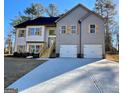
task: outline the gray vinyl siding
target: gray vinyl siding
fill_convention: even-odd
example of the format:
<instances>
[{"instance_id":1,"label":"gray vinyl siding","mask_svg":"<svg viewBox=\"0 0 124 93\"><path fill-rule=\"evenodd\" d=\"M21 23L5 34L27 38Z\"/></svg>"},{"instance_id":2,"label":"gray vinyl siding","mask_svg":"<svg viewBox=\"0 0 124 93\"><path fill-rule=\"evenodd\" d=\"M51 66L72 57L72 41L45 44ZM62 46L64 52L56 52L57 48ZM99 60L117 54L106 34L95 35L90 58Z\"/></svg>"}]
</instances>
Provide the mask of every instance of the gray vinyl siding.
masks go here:
<instances>
[{"instance_id":1,"label":"gray vinyl siding","mask_svg":"<svg viewBox=\"0 0 124 93\"><path fill-rule=\"evenodd\" d=\"M78 20L88 12L81 7L79 7L74 10L72 11L74 12L72 12L63 18L57 23L56 36L56 53L59 53L60 49L60 45L77 45L78 47L77 53L78 52L79 54L79 34L75 33L76 34L60 34L60 27L64 25L71 25L69 26L73 25L77 26Z\"/></svg>"},{"instance_id":2,"label":"gray vinyl siding","mask_svg":"<svg viewBox=\"0 0 124 93\"><path fill-rule=\"evenodd\" d=\"M100 18L95 15L91 14L93 15L91 15L86 19L82 22L81 27L82 31L81 29L82 33L82 40L81 38L82 42L81 43L82 47L81 45L82 50L82 54L83 54L84 44L101 44L103 48L102 48L103 50L103 55L105 53L105 49L104 48L105 48L104 41L104 21L100 19ZM99 29L96 33L92 34L88 31L90 30L89 27L90 24L94 24L97 25Z\"/></svg>"},{"instance_id":3,"label":"gray vinyl siding","mask_svg":"<svg viewBox=\"0 0 124 93\"><path fill-rule=\"evenodd\" d=\"M82 21L81 28L82 33L81 36L82 37L81 40L81 52L83 55L84 50L83 52L84 47L82 47L86 44L101 44L103 47L103 54L105 54L104 36L104 21L99 17L93 14L91 15L84 20ZM58 54L60 51L60 45L77 45L77 53L79 53L79 48L80 50L79 46L80 42L79 44L80 40L79 39L80 35L76 33L77 34L61 34L60 31L60 27L66 25L76 25L77 27L78 21L78 20L88 13L86 10L79 6L80 7L78 7L69 14L67 15L58 22L57 21L56 36L56 53ZM89 31L89 25L91 24L95 24L99 26L99 31L94 34L90 34Z\"/></svg>"}]
</instances>

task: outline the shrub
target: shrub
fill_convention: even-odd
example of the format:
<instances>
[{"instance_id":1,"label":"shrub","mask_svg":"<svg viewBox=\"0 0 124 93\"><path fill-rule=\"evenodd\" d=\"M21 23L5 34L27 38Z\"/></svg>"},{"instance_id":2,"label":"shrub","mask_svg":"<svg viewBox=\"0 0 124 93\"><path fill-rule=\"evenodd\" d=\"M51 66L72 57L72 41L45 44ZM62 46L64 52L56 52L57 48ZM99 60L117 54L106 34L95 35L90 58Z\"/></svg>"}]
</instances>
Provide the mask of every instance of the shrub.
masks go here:
<instances>
[{"instance_id":1,"label":"shrub","mask_svg":"<svg viewBox=\"0 0 124 93\"><path fill-rule=\"evenodd\" d=\"M30 56L32 54L28 52L27 51L26 56Z\"/></svg>"},{"instance_id":2,"label":"shrub","mask_svg":"<svg viewBox=\"0 0 124 93\"><path fill-rule=\"evenodd\" d=\"M18 52L14 52L13 56L16 57L20 57L20 54Z\"/></svg>"},{"instance_id":3,"label":"shrub","mask_svg":"<svg viewBox=\"0 0 124 93\"><path fill-rule=\"evenodd\" d=\"M39 54L33 54L33 58L39 58Z\"/></svg>"},{"instance_id":4,"label":"shrub","mask_svg":"<svg viewBox=\"0 0 124 93\"><path fill-rule=\"evenodd\" d=\"M30 52L24 53L22 53L14 52L13 56L15 57L19 57L26 58L28 56L33 56L33 58L38 58L39 56L39 54L29 53Z\"/></svg>"}]
</instances>

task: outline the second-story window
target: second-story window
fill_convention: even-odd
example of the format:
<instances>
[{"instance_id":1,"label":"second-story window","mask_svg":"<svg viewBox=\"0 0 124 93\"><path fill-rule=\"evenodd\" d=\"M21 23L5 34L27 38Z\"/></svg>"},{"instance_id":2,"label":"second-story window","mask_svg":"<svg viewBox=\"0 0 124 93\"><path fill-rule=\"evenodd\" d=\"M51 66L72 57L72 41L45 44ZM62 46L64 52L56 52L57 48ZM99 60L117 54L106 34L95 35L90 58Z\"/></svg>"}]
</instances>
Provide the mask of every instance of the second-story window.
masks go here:
<instances>
[{"instance_id":1,"label":"second-story window","mask_svg":"<svg viewBox=\"0 0 124 93\"><path fill-rule=\"evenodd\" d=\"M25 37L25 30L19 30L18 37Z\"/></svg>"},{"instance_id":2,"label":"second-story window","mask_svg":"<svg viewBox=\"0 0 124 93\"><path fill-rule=\"evenodd\" d=\"M42 34L41 33L42 29L40 28L29 28L28 30L28 34L29 36L36 35L38 36Z\"/></svg>"},{"instance_id":3,"label":"second-story window","mask_svg":"<svg viewBox=\"0 0 124 93\"><path fill-rule=\"evenodd\" d=\"M55 35L55 30L49 30L49 34L50 36Z\"/></svg>"},{"instance_id":4,"label":"second-story window","mask_svg":"<svg viewBox=\"0 0 124 93\"><path fill-rule=\"evenodd\" d=\"M76 26L71 26L71 33L76 33Z\"/></svg>"},{"instance_id":5,"label":"second-story window","mask_svg":"<svg viewBox=\"0 0 124 93\"><path fill-rule=\"evenodd\" d=\"M36 28L35 35L41 35L40 32L41 32L41 28Z\"/></svg>"},{"instance_id":6,"label":"second-story window","mask_svg":"<svg viewBox=\"0 0 124 93\"><path fill-rule=\"evenodd\" d=\"M61 32L62 34L66 33L66 26L61 26Z\"/></svg>"},{"instance_id":7,"label":"second-story window","mask_svg":"<svg viewBox=\"0 0 124 93\"><path fill-rule=\"evenodd\" d=\"M96 28L95 24L90 24L90 33L96 33Z\"/></svg>"}]
</instances>

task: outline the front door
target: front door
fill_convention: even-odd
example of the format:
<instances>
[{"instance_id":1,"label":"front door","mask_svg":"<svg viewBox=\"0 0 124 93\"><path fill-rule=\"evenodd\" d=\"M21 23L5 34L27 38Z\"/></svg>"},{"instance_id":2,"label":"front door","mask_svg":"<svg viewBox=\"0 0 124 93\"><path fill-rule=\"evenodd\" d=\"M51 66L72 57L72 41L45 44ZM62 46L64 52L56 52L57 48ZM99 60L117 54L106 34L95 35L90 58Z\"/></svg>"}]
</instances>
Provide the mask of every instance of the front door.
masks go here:
<instances>
[{"instance_id":1,"label":"front door","mask_svg":"<svg viewBox=\"0 0 124 93\"><path fill-rule=\"evenodd\" d=\"M54 42L55 42L56 37L55 32L56 31L52 29L52 31L50 28L49 32L48 41L48 47L50 47L53 43Z\"/></svg>"},{"instance_id":2,"label":"front door","mask_svg":"<svg viewBox=\"0 0 124 93\"><path fill-rule=\"evenodd\" d=\"M55 43L55 39L57 38L53 37L48 37L48 47L50 47L53 43L54 41Z\"/></svg>"}]
</instances>

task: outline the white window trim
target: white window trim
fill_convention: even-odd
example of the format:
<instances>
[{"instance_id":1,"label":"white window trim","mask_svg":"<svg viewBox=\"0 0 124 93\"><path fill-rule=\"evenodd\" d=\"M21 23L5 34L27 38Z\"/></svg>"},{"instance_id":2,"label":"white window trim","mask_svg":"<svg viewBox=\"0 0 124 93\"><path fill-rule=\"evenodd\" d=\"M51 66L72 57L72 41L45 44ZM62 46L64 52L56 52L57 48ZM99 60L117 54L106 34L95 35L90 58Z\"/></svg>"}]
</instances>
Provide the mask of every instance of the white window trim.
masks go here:
<instances>
[{"instance_id":1,"label":"white window trim","mask_svg":"<svg viewBox=\"0 0 124 93\"><path fill-rule=\"evenodd\" d=\"M26 48L26 46L24 45L17 45L17 47L20 51L21 50L22 53L24 53ZM18 50L18 52L19 52L19 51Z\"/></svg>"},{"instance_id":2,"label":"white window trim","mask_svg":"<svg viewBox=\"0 0 124 93\"><path fill-rule=\"evenodd\" d=\"M89 34L96 34L96 24L89 24L89 32L88 30ZM90 25L95 25L95 33L91 33L90 30Z\"/></svg>"},{"instance_id":3,"label":"white window trim","mask_svg":"<svg viewBox=\"0 0 124 93\"><path fill-rule=\"evenodd\" d=\"M54 35L50 35L47 37L57 37Z\"/></svg>"},{"instance_id":4,"label":"white window trim","mask_svg":"<svg viewBox=\"0 0 124 93\"><path fill-rule=\"evenodd\" d=\"M28 28L28 32L29 34L29 29L35 29L35 30L36 31L37 28L38 29L42 29L40 26L39 28L37 27L33 28ZM34 33L29 35L32 36L39 36L41 35L36 35L36 32L35 32L32 32ZM40 30L41 32L43 31L41 30Z\"/></svg>"},{"instance_id":5,"label":"white window trim","mask_svg":"<svg viewBox=\"0 0 124 93\"><path fill-rule=\"evenodd\" d=\"M20 38L21 37L25 37L26 33L26 30L19 30L18 37ZM24 31L23 35L25 36L21 36L22 32L23 31Z\"/></svg>"},{"instance_id":6,"label":"white window trim","mask_svg":"<svg viewBox=\"0 0 124 93\"><path fill-rule=\"evenodd\" d=\"M77 33L77 26L75 25L70 25L71 27L74 26L76 27L75 30L76 30L75 33L72 33L72 27L71 29L71 34L76 34Z\"/></svg>"},{"instance_id":7,"label":"white window trim","mask_svg":"<svg viewBox=\"0 0 124 93\"><path fill-rule=\"evenodd\" d=\"M26 28L18 28L16 31L16 38L25 38L26 36L26 32L25 33L25 37L18 37L19 31L21 30L25 30L26 31Z\"/></svg>"},{"instance_id":8,"label":"white window trim","mask_svg":"<svg viewBox=\"0 0 124 93\"><path fill-rule=\"evenodd\" d=\"M55 31L55 35L50 35L49 32L51 30L57 31L54 29L49 29L48 32L48 37L56 37L56 33Z\"/></svg>"},{"instance_id":9,"label":"white window trim","mask_svg":"<svg viewBox=\"0 0 124 93\"><path fill-rule=\"evenodd\" d=\"M61 25L60 27L60 34L66 34L67 31L67 25ZM65 33L62 33L62 31L61 27L64 26L66 27L65 29Z\"/></svg>"},{"instance_id":10,"label":"white window trim","mask_svg":"<svg viewBox=\"0 0 124 93\"><path fill-rule=\"evenodd\" d=\"M28 36L29 32L29 28L41 28L42 29L41 34L42 35L29 35L30 36L42 36L45 28L43 27L45 26L27 26L26 31L27 29L27 36Z\"/></svg>"},{"instance_id":11,"label":"white window trim","mask_svg":"<svg viewBox=\"0 0 124 93\"><path fill-rule=\"evenodd\" d=\"M32 44L28 44L28 47L31 45L32 46L33 45L34 47L34 51L35 49L34 53L38 53L40 52L36 52L36 47L37 45L40 46L42 44ZM31 51L29 50L28 50L29 52ZM28 49L29 49L30 48L28 48Z\"/></svg>"}]
</instances>

